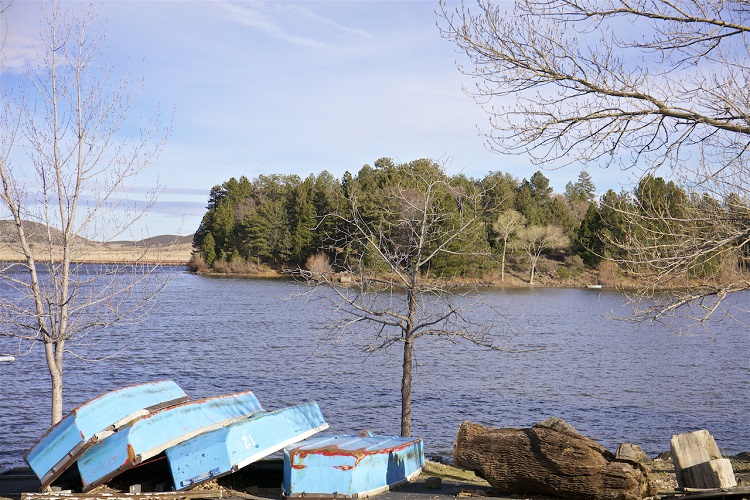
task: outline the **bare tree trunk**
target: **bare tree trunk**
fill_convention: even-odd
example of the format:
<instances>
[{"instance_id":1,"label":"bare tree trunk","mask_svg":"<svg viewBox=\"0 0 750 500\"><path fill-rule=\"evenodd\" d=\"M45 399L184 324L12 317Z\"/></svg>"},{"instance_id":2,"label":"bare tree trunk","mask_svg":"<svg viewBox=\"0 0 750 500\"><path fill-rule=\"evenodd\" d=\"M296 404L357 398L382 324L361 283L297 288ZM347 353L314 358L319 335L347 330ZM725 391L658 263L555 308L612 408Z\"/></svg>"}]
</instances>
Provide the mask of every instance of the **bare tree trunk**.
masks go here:
<instances>
[{"instance_id":1,"label":"bare tree trunk","mask_svg":"<svg viewBox=\"0 0 750 500\"><path fill-rule=\"evenodd\" d=\"M401 425L401 436L408 437L411 435L411 400L413 360L413 339L409 336L407 336L404 346L403 371L401 392L402 398Z\"/></svg>"},{"instance_id":2,"label":"bare tree trunk","mask_svg":"<svg viewBox=\"0 0 750 500\"><path fill-rule=\"evenodd\" d=\"M414 269L411 276L411 289L407 291L408 299L408 311L406 328L404 332L404 351L401 393L402 397L401 426L401 436L408 437L411 435L411 397L413 374L413 338L416 309L416 288L418 276L418 270Z\"/></svg>"},{"instance_id":3,"label":"bare tree trunk","mask_svg":"<svg viewBox=\"0 0 750 500\"><path fill-rule=\"evenodd\" d=\"M50 343L45 343L45 354L48 368L50 373L52 394L51 401L52 406L51 411L51 424L53 425L62 420L63 412L63 380L62 359L63 345L59 344L56 349L54 344Z\"/></svg>"},{"instance_id":4,"label":"bare tree trunk","mask_svg":"<svg viewBox=\"0 0 750 500\"><path fill-rule=\"evenodd\" d=\"M501 282L504 282L505 272L506 250L507 252L507 239L505 239L503 243L503 249L501 263Z\"/></svg>"}]
</instances>

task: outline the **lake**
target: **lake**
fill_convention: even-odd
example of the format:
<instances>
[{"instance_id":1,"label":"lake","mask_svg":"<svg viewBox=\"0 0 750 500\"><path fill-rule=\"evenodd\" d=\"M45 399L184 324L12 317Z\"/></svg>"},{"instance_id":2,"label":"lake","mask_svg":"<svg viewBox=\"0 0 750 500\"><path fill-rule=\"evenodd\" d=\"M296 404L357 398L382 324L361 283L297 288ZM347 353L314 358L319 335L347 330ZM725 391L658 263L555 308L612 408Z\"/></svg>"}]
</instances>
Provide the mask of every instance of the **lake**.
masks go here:
<instances>
[{"instance_id":1,"label":"lake","mask_svg":"<svg viewBox=\"0 0 750 500\"><path fill-rule=\"evenodd\" d=\"M635 442L652 456L669 449L670 435L705 428L714 435L719 446L728 455L750 450L750 336L747 328L727 322L717 325L715 341L705 335L681 336L658 324L633 324L610 319L610 315L627 315L623 295L611 290L523 288L482 290L485 305L471 312L474 318L496 321L501 333L513 332L512 352L491 351L468 344L422 339L416 343L417 368L414 381L412 434L424 438L426 456L450 455L458 425L465 419L500 427L527 427L550 416L558 416L613 451L621 442ZM65 368L65 412L102 393L128 384L172 378L193 398L252 389L267 410L312 400L318 402L334 433L356 433L366 429L385 434L399 434L401 353L398 348L365 356L357 338L331 344L324 317L332 311L326 301L310 301L295 297L301 286L287 281L200 277L173 270L174 278L160 295L160 311L141 326L123 328L120 333L139 334L127 350L105 361L87 363L68 356ZM22 464L22 455L49 426L49 378L39 345L28 355L0 365L0 468ZM0 339L0 354L13 354L14 345L9 339ZM735 298L747 303L748 294Z\"/></svg>"}]
</instances>

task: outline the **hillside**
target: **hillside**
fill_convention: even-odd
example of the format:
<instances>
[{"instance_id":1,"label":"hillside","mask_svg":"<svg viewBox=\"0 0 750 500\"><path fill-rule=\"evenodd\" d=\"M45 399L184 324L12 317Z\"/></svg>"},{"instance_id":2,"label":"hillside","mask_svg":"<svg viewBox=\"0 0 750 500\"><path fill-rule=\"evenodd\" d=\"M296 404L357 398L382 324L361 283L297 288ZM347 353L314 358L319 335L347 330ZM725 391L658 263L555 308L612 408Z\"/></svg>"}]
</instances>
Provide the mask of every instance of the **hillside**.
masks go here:
<instances>
[{"instance_id":1,"label":"hillside","mask_svg":"<svg viewBox=\"0 0 750 500\"><path fill-rule=\"evenodd\" d=\"M31 243L41 243L46 242L46 227L45 225L30 221L23 221L22 225L23 225L27 237ZM0 243L9 243L15 241L16 228L14 222L10 220L0 220ZM59 231L53 228L51 230L54 238L59 238Z\"/></svg>"},{"instance_id":2,"label":"hillside","mask_svg":"<svg viewBox=\"0 0 750 500\"><path fill-rule=\"evenodd\" d=\"M75 245L73 259L78 262L107 263L133 262L138 261L144 263L160 263L176 265L182 265L187 263L191 256L193 236L161 235L137 241L119 241L103 243L99 243L83 239ZM22 258L14 243L16 239L14 222L6 220L0 220L0 261L14 261ZM25 220L23 224L31 245L47 245L47 227L41 224ZM52 228L52 238L59 240L59 231ZM39 260L44 260L45 255L41 252L34 257ZM54 245L59 253L60 248Z\"/></svg>"},{"instance_id":3,"label":"hillside","mask_svg":"<svg viewBox=\"0 0 750 500\"><path fill-rule=\"evenodd\" d=\"M193 234L185 236L173 235L160 235L151 237L137 241L127 241L129 240L115 241L108 244L113 245L123 245L146 246L157 246L180 245L192 245Z\"/></svg>"}]
</instances>

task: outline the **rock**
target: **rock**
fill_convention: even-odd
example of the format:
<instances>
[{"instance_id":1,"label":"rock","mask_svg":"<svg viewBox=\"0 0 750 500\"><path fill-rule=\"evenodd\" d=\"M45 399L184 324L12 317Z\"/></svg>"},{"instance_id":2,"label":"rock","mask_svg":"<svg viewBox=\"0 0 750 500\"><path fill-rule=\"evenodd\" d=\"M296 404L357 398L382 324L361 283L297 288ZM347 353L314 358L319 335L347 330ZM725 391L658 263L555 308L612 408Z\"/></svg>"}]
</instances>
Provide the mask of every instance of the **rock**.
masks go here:
<instances>
[{"instance_id":1,"label":"rock","mask_svg":"<svg viewBox=\"0 0 750 500\"><path fill-rule=\"evenodd\" d=\"M442 480L440 477L436 477L432 476L434 477L429 477L425 480L425 484L426 488L431 489L440 489L442 486Z\"/></svg>"},{"instance_id":2,"label":"rock","mask_svg":"<svg viewBox=\"0 0 750 500\"><path fill-rule=\"evenodd\" d=\"M630 443L626 443L619 445L615 453L616 460L629 462L630 463L645 465L652 463L652 461L642 450L640 446Z\"/></svg>"},{"instance_id":3,"label":"rock","mask_svg":"<svg viewBox=\"0 0 750 500\"><path fill-rule=\"evenodd\" d=\"M573 435L580 435L580 433L570 424L564 420L558 417L550 417L539 423L534 426L539 426L546 427L562 432Z\"/></svg>"},{"instance_id":4,"label":"rock","mask_svg":"<svg viewBox=\"0 0 750 500\"><path fill-rule=\"evenodd\" d=\"M616 461L614 455L596 442L555 422L551 424L565 429L558 430L546 424L522 429L494 428L468 422L461 423L457 436L454 451L454 464L474 471L502 493L526 495L539 494L570 498L612 500L638 500L657 493L646 468L626 462Z\"/></svg>"},{"instance_id":5,"label":"rock","mask_svg":"<svg viewBox=\"0 0 750 500\"><path fill-rule=\"evenodd\" d=\"M671 462L672 458L672 454L670 449L670 451L665 451L661 453L655 457L657 459L669 461Z\"/></svg>"}]
</instances>

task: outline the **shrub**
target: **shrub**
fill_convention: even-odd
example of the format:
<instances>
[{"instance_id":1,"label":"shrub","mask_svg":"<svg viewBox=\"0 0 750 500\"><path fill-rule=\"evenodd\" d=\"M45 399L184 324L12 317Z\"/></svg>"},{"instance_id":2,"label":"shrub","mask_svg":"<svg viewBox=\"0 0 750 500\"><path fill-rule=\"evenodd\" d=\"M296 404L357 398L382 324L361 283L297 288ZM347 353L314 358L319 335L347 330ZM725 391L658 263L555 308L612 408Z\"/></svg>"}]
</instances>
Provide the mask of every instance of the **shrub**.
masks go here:
<instances>
[{"instance_id":1,"label":"shrub","mask_svg":"<svg viewBox=\"0 0 750 500\"><path fill-rule=\"evenodd\" d=\"M188 270L195 273L208 271L208 267L205 262L201 255L197 253L192 253L189 261L187 265Z\"/></svg>"},{"instance_id":2,"label":"shrub","mask_svg":"<svg viewBox=\"0 0 750 500\"><path fill-rule=\"evenodd\" d=\"M309 271L320 274L324 274L332 272L329 256L321 252L308 257L305 263L305 268Z\"/></svg>"},{"instance_id":3,"label":"shrub","mask_svg":"<svg viewBox=\"0 0 750 500\"><path fill-rule=\"evenodd\" d=\"M579 255L575 254L570 256L565 259L564 267L560 267L560 271L565 270L565 277L561 272L560 276L564 278L571 277L575 278L583 273L585 269L584 261Z\"/></svg>"},{"instance_id":4,"label":"shrub","mask_svg":"<svg viewBox=\"0 0 750 500\"><path fill-rule=\"evenodd\" d=\"M617 265L612 260L605 260L600 262L597 267L598 273L598 282L605 286L616 286L618 281L619 270Z\"/></svg>"}]
</instances>

